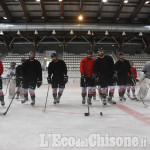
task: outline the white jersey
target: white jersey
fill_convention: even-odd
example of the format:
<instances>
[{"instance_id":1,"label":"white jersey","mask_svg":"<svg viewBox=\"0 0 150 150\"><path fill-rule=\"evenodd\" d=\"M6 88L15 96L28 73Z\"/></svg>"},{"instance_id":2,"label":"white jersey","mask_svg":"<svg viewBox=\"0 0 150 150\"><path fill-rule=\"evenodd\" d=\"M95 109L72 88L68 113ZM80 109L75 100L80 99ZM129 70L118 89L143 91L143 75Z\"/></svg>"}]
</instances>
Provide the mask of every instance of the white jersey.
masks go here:
<instances>
[{"instance_id":1,"label":"white jersey","mask_svg":"<svg viewBox=\"0 0 150 150\"><path fill-rule=\"evenodd\" d=\"M150 61L147 61L142 70L144 72L146 72L146 78L149 78L150 80Z\"/></svg>"},{"instance_id":2,"label":"white jersey","mask_svg":"<svg viewBox=\"0 0 150 150\"><path fill-rule=\"evenodd\" d=\"M8 68L7 73L7 77L11 78L15 76L16 72L16 68L10 68L12 67Z\"/></svg>"}]
</instances>

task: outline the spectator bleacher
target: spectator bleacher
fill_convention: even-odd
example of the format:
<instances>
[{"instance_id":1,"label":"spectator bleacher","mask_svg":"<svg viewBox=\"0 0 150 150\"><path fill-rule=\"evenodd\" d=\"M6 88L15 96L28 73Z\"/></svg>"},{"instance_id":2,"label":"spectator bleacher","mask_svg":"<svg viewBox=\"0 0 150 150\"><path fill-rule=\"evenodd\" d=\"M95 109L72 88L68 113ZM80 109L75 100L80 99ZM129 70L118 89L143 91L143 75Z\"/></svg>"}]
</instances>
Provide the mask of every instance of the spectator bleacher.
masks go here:
<instances>
[{"instance_id":1,"label":"spectator bleacher","mask_svg":"<svg viewBox=\"0 0 150 150\"><path fill-rule=\"evenodd\" d=\"M87 54L85 53L76 54L78 53L74 54L76 53L63 53L63 57L62 58L65 62L67 66L68 71L79 71L80 69L80 63L82 58L85 57L86 57ZM115 57L113 52L108 51L106 52L105 53L113 57L115 63L116 60L116 57ZM98 56L97 53L93 54L94 59L95 58L99 57Z\"/></svg>"},{"instance_id":2,"label":"spectator bleacher","mask_svg":"<svg viewBox=\"0 0 150 150\"><path fill-rule=\"evenodd\" d=\"M62 58L65 62L67 66L69 72L70 71L79 71L80 67L80 63L82 58L86 56L85 54L80 54L68 53L64 53L63 56L63 58Z\"/></svg>"},{"instance_id":3,"label":"spectator bleacher","mask_svg":"<svg viewBox=\"0 0 150 150\"><path fill-rule=\"evenodd\" d=\"M133 61L134 62L134 66L135 66L138 72L141 71L144 65L147 61L150 61L150 55L146 54L137 54L133 55L125 54L125 58L130 61Z\"/></svg>"},{"instance_id":4,"label":"spectator bleacher","mask_svg":"<svg viewBox=\"0 0 150 150\"><path fill-rule=\"evenodd\" d=\"M86 57L86 53L79 53L81 54L73 53L68 53L64 52L62 58L66 63L68 70L69 71L79 71L80 69L80 63L82 58L85 57ZM134 62L134 66L136 67L138 72L141 71L145 63L150 60L150 55L146 54L137 54L133 55L125 54L125 58L130 61L132 61ZM10 63L12 62L16 62L16 66L20 64L21 64L21 59L24 58L28 59L29 55L27 54L10 53L7 53L9 54L5 56L2 62L3 62L4 70L5 71L10 67ZM43 54L37 53L36 55L36 59L40 61L41 61ZM117 58L117 56L112 52L109 52L105 53L111 55L114 59L115 62ZM94 54L94 57L97 58L97 54Z\"/></svg>"},{"instance_id":5,"label":"spectator bleacher","mask_svg":"<svg viewBox=\"0 0 150 150\"><path fill-rule=\"evenodd\" d=\"M29 58L29 54L22 54L12 53L14 54L10 53L6 56L5 57L2 62L3 62L4 71L5 71L9 68L7 67L10 67L10 63L13 62L15 62L17 67L19 65L21 64L21 59L23 58L28 59ZM36 57L35 58L40 61L41 61L41 59L43 55L44 54L36 54Z\"/></svg>"}]
</instances>

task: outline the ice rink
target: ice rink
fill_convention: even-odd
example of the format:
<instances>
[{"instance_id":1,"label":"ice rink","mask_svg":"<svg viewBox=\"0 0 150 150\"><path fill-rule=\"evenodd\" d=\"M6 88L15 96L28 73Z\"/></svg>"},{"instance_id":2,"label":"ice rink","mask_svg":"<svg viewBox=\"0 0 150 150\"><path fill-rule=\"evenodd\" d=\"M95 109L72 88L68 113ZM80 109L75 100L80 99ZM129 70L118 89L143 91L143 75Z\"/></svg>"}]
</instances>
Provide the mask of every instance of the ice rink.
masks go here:
<instances>
[{"instance_id":1,"label":"ice rink","mask_svg":"<svg viewBox=\"0 0 150 150\"><path fill-rule=\"evenodd\" d=\"M76 149L74 150L87 149L91 150L94 149L113 149L115 150L120 149L119 146L123 149L130 149L149 150L150 148L150 91L145 99L145 103L149 105L149 107L145 108L141 101L131 101L128 97L126 101L119 102L118 91L116 87L114 99L117 103L116 105L112 105L102 106L99 100L97 91L97 101L92 100L93 105L90 108L90 116L86 117L84 115L85 112L87 112L87 105L81 105L81 89L78 84L67 85L61 100L60 104L54 105L53 103L52 90L50 89L46 111L45 114L43 111L45 103L46 96L48 85L42 85L42 87L36 90L36 102L34 107L29 106L31 102L30 98L27 103L23 104L15 99L11 107L6 116L0 116L0 150L43 150L50 149L48 150L59 149ZM104 145L100 147L98 136L105 137L106 142L108 138L114 137L116 141L116 145L109 146L109 148L104 146ZM128 137L132 139L132 144L128 147L123 147L122 143L125 137ZM6 106L3 109L0 105L0 112L4 112L10 101L7 94L5 97ZM103 116L99 116L101 111L103 112ZM4 94L6 89L6 86L4 86ZM58 137L60 138L61 135L61 141Z\"/></svg>"}]
</instances>

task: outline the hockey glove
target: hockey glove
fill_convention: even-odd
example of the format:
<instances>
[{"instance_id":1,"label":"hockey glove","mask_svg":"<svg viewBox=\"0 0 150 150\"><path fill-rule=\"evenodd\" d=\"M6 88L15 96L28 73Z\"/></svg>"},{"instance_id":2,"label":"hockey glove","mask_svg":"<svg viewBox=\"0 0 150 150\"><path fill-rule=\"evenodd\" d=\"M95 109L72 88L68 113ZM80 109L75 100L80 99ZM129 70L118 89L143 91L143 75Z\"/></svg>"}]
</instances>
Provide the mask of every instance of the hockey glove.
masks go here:
<instances>
[{"instance_id":1,"label":"hockey glove","mask_svg":"<svg viewBox=\"0 0 150 150\"><path fill-rule=\"evenodd\" d=\"M68 81L68 75L64 75L64 83L65 85Z\"/></svg>"},{"instance_id":2,"label":"hockey glove","mask_svg":"<svg viewBox=\"0 0 150 150\"><path fill-rule=\"evenodd\" d=\"M96 75L95 81L95 85L99 85L100 80L99 75Z\"/></svg>"},{"instance_id":3,"label":"hockey glove","mask_svg":"<svg viewBox=\"0 0 150 150\"><path fill-rule=\"evenodd\" d=\"M19 83L23 81L23 77L21 76L17 78Z\"/></svg>"},{"instance_id":4,"label":"hockey glove","mask_svg":"<svg viewBox=\"0 0 150 150\"><path fill-rule=\"evenodd\" d=\"M85 80L86 78L84 74L81 74L81 78Z\"/></svg>"},{"instance_id":5,"label":"hockey glove","mask_svg":"<svg viewBox=\"0 0 150 150\"><path fill-rule=\"evenodd\" d=\"M48 84L52 84L52 81L50 77L48 77L47 80Z\"/></svg>"},{"instance_id":6,"label":"hockey glove","mask_svg":"<svg viewBox=\"0 0 150 150\"><path fill-rule=\"evenodd\" d=\"M42 84L42 81L37 81L37 85L38 89Z\"/></svg>"},{"instance_id":7,"label":"hockey glove","mask_svg":"<svg viewBox=\"0 0 150 150\"><path fill-rule=\"evenodd\" d=\"M146 72L148 71L141 71L144 72L145 76L146 74Z\"/></svg>"},{"instance_id":8,"label":"hockey glove","mask_svg":"<svg viewBox=\"0 0 150 150\"><path fill-rule=\"evenodd\" d=\"M130 76L131 81L132 79L133 81L134 76L132 73Z\"/></svg>"},{"instance_id":9,"label":"hockey glove","mask_svg":"<svg viewBox=\"0 0 150 150\"><path fill-rule=\"evenodd\" d=\"M98 76L96 74L92 74L92 77L91 78L95 85L99 84L98 83Z\"/></svg>"},{"instance_id":10,"label":"hockey glove","mask_svg":"<svg viewBox=\"0 0 150 150\"><path fill-rule=\"evenodd\" d=\"M92 80L95 80L97 75L96 74L92 74Z\"/></svg>"},{"instance_id":11,"label":"hockey glove","mask_svg":"<svg viewBox=\"0 0 150 150\"><path fill-rule=\"evenodd\" d=\"M9 78L10 80L11 76L7 74L7 78Z\"/></svg>"},{"instance_id":12,"label":"hockey glove","mask_svg":"<svg viewBox=\"0 0 150 150\"><path fill-rule=\"evenodd\" d=\"M118 81L118 77L117 72L115 72L113 78L113 79L116 83Z\"/></svg>"}]
</instances>

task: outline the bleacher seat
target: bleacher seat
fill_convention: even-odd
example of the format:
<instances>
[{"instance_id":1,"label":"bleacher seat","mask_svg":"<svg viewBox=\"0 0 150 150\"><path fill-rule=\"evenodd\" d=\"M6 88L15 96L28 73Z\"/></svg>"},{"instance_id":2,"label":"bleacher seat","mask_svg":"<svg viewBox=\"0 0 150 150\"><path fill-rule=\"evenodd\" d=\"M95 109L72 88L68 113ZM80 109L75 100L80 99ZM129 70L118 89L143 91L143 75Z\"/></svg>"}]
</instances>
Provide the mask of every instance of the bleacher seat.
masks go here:
<instances>
[{"instance_id":1,"label":"bleacher seat","mask_svg":"<svg viewBox=\"0 0 150 150\"><path fill-rule=\"evenodd\" d=\"M136 66L137 71L141 71L144 65L147 61L150 61L150 55L146 54L137 54L133 55L125 54L125 58L130 61L133 61L134 63L135 68Z\"/></svg>"},{"instance_id":2,"label":"bleacher seat","mask_svg":"<svg viewBox=\"0 0 150 150\"><path fill-rule=\"evenodd\" d=\"M3 62L4 71L6 71L9 67L11 62L16 62L16 65L20 65L21 63L21 59L23 58L28 59L29 55L27 54L22 55L24 54L16 54L18 53L14 54L8 53L8 55L4 58L2 62ZM40 61L41 61L43 54L36 54L36 57L35 58Z\"/></svg>"}]
</instances>

